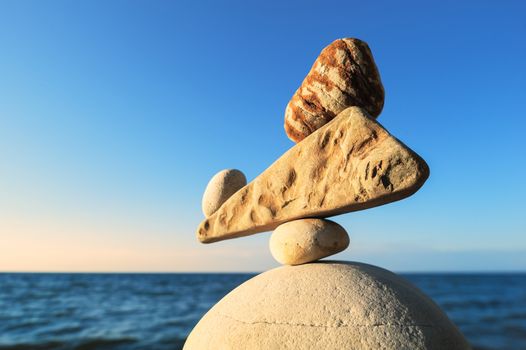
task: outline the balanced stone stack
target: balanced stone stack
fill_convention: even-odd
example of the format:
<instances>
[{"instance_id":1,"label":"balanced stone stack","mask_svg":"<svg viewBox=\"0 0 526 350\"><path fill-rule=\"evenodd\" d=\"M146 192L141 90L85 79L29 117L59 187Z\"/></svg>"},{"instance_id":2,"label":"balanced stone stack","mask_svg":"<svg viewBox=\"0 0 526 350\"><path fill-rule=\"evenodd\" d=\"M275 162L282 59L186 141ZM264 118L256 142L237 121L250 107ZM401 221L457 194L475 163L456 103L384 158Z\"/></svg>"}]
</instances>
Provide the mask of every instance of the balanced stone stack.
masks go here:
<instances>
[{"instance_id":1,"label":"balanced stone stack","mask_svg":"<svg viewBox=\"0 0 526 350\"><path fill-rule=\"evenodd\" d=\"M335 41L323 50L285 109L285 132L296 144L249 184L241 171L232 169L222 171L213 177L206 188L202 204L205 219L197 228L197 238L204 244L273 230L269 245L273 257L284 266L265 272L244 283L222 299L203 317L187 339L185 349L468 349L469 345L455 326L435 303L404 279L386 270L366 264L347 262L315 262L347 249L350 239L345 229L327 217L378 206L405 198L415 193L429 177L429 168L423 159L384 129L375 119L381 112L384 102L384 90L371 51L366 43L357 39L341 39Z\"/></svg>"}]
</instances>

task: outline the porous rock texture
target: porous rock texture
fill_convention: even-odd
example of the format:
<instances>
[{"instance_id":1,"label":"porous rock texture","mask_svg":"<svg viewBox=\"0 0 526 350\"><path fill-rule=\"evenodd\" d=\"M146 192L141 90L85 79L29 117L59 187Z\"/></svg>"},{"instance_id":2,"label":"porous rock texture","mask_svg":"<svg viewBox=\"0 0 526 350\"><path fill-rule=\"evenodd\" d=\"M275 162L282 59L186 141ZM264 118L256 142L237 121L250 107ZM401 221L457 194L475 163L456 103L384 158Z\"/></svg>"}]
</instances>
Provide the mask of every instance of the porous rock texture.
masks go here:
<instances>
[{"instance_id":1,"label":"porous rock texture","mask_svg":"<svg viewBox=\"0 0 526 350\"><path fill-rule=\"evenodd\" d=\"M378 123L369 117L366 111L358 107L349 107L330 122L293 147L250 183L234 194L213 214L202 222L197 229L197 236L200 241L206 243L272 230L282 223L296 219L312 217L322 218L381 205L408 197L421 187L429 175L429 169L424 160L391 135Z\"/></svg>"},{"instance_id":2,"label":"porous rock texture","mask_svg":"<svg viewBox=\"0 0 526 350\"><path fill-rule=\"evenodd\" d=\"M207 217L214 213L226 200L236 192L247 184L246 176L239 170L235 169L225 169L214 175L208 184L203 195L202 202L202 209L205 217Z\"/></svg>"},{"instance_id":3,"label":"porous rock texture","mask_svg":"<svg viewBox=\"0 0 526 350\"><path fill-rule=\"evenodd\" d=\"M379 73L368 45L360 39L346 38L334 41L322 51L308 74L288 104L285 111L285 131L291 140L298 142L331 120L339 113L350 106L357 106L362 107L375 119L380 113L384 104L384 92Z\"/></svg>"},{"instance_id":4,"label":"porous rock texture","mask_svg":"<svg viewBox=\"0 0 526 350\"><path fill-rule=\"evenodd\" d=\"M283 266L258 275L236 288L215 305L199 322L189 336L184 347L185 350L226 349L296 349L354 350L369 349L398 350L402 349L421 350L456 350L471 349L456 327L433 301L406 280L386 270L366 264L329 262L290 266Z\"/></svg>"},{"instance_id":5,"label":"porous rock texture","mask_svg":"<svg viewBox=\"0 0 526 350\"><path fill-rule=\"evenodd\" d=\"M349 236L343 227L336 223L329 220L308 218L291 221L278 226L271 236L269 243L269 247L272 255L276 260L282 264L291 265L297 265L315 261L325 257L331 256L344 250L349 246Z\"/></svg>"}]
</instances>

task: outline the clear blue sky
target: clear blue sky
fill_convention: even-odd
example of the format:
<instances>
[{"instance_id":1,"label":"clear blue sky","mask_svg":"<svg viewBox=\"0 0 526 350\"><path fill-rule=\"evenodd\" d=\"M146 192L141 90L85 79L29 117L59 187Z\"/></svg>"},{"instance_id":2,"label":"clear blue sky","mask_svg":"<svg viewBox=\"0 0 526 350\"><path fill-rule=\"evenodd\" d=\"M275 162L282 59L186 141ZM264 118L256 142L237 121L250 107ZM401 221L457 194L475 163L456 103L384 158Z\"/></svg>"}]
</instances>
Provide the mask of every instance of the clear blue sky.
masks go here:
<instances>
[{"instance_id":1,"label":"clear blue sky","mask_svg":"<svg viewBox=\"0 0 526 350\"><path fill-rule=\"evenodd\" d=\"M526 148L525 144L526 64L526 7L523 1L422 1L260 2L92 1L4 1L0 2L0 271L260 271L277 265L268 253L268 233L209 245L200 245L193 234L202 217L200 207L201 195L210 177L222 168L239 168L252 180L293 144L283 131L284 108L322 48L338 37L356 37L368 42L378 65L386 92L385 107L378 121L428 161L432 176L417 194L401 202L333 218L349 230L352 246L336 258L363 261L400 271L526 270Z\"/></svg>"}]
</instances>

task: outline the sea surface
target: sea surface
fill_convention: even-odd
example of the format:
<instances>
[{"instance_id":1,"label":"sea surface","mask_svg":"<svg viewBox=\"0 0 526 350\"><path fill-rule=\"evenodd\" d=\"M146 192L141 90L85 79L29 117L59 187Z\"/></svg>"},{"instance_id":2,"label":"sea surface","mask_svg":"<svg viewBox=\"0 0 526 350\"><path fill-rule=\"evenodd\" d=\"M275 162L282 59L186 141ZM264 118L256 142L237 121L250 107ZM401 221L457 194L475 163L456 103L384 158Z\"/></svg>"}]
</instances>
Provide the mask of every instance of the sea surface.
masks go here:
<instances>
[{"instance_id":1,"label":"sea surface","mask_svg":"<svg viewBox=\"0 0 526 350\"><path fill-rule=\"evenodd\" d=\"M201 317L210 307L231 290L255 274L11 274L0 274L0 349L160 349L181 349L188 334ZM459 327L475 349L526 349L526 274L402 274L435 300Z\"/></svg>"}]
</instances>

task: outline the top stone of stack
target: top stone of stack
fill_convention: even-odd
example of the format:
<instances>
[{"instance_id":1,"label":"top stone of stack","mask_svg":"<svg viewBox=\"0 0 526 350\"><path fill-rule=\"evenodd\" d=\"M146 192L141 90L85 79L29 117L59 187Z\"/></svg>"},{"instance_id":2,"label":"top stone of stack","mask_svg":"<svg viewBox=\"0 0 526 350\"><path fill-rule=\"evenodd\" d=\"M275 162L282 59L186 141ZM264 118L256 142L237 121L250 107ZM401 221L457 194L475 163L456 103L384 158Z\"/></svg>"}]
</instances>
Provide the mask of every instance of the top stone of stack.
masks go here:
<instances>
[{"instance_id":1,"label":"top stone of stack","mask_svg":"<svg viewBox=\"0 0 526 350\"><path fill-rule=\"evenodd\" d=\"M289 138L295 142L299 142L319 128L327 123L348 107L355 106L363 108L371 117L376 118L382 110L384 103L384 92L379 73L368 45L359 39L347 38L336 40L324 49L316 60L310 71L286 107L284 128Z\"/></svg>"}]
</instances>

